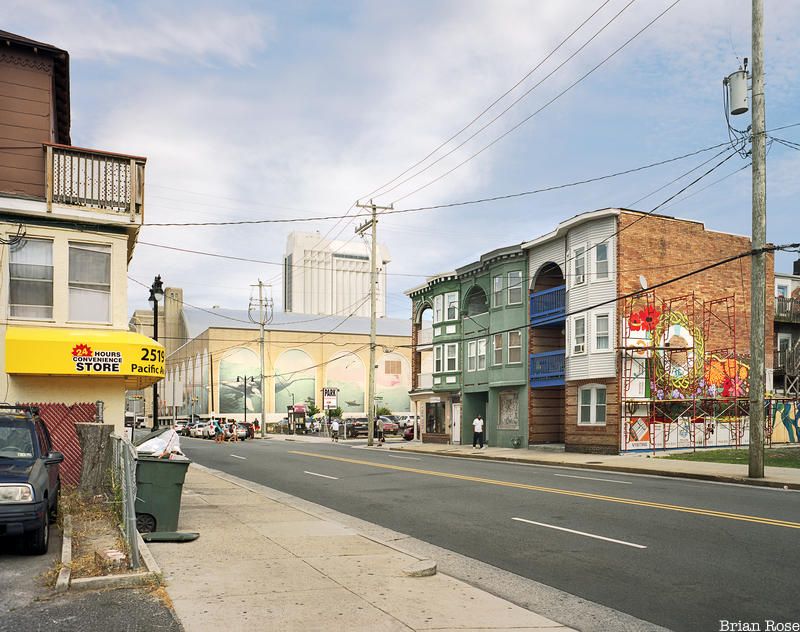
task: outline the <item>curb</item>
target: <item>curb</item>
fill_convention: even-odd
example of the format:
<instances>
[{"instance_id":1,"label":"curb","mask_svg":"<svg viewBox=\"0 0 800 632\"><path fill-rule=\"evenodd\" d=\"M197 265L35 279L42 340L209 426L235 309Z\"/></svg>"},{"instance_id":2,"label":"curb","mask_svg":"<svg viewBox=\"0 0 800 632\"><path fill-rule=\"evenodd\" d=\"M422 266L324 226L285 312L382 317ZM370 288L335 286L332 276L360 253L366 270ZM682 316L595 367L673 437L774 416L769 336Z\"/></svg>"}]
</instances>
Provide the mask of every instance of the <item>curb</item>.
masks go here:
<instances>
[{"instance_id":1,"label":"curb","mask_svg":"<svg viewBox=\"0 0 800 632\"><path fill-rule=\"evenodd\" d=\"M619 466L566 462L562 462L506 456L493 456L482 454L435 452L411 448L388 448L391 450L438 456L490 461L509 462L536 465L615 472L697 480L734 484L739 484L777 489L800 490L800 483L785 482L772 480L754 479L742 476L707 474L696 472L685 472L662 470L655 470L630 466Z\"/></svg>"},{"instance_id":2,"label":"curb","mask_svg":"<svg viewBox=\"0 0 800 632\"><path fill-rule=\"evenodd\" d=\"M72 542L72 522L70 514L64 516L63 527L61 561L62 566L57 576L55 588L55 592L65 592L69 587L70 583L72 556L71 552Z\"/></svg>"}]
</instances>

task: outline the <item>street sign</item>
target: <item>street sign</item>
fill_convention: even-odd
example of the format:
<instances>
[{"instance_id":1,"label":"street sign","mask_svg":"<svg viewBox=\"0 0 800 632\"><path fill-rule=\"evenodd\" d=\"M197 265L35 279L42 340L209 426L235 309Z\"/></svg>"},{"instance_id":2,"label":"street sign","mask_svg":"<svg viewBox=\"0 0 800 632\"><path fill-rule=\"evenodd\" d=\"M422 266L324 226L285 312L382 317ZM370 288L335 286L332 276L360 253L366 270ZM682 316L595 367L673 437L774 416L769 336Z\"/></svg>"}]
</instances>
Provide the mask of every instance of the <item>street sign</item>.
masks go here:
<instances>
[{"instance_id":1,"label":"street sign","mask_svg":"<svg viewBox=\"0 0 800 632\"><path fill-rule=\"evenodd\" d=\"M323 387L323 410L329 410L338 407L338 388L334 387Z\"/></svg>"}]
</instances>

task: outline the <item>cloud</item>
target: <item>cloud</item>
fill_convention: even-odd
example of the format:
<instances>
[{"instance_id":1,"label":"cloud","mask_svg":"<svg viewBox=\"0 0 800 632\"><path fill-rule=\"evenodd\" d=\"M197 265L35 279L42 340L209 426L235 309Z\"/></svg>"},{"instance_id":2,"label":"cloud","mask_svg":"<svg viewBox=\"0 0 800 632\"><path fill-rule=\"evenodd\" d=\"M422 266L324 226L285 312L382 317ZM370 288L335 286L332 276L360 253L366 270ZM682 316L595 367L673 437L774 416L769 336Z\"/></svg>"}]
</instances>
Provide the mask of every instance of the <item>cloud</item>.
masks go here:
<instances>
[{"instance_id":1,"label":"cloud","mask_svg":"<svg viewBox=\"0 0 800 632\"><path fill-rule=\"evenodd\" d=\"M88 0L67 3L56 0L37 0L37 2L12 2L12 8L26 15L34 27L24 35L46 41L69 51L73 60L113 61L123 59L138 59L157 62L184 63L188 59L206 62L222 62L238 66L252 63L252 56L264 48L274 29L272 18L263 14L204 6L200 4L181 5L149 2L133 4L125 11L117 5Z\"/></svg>"}]
</instances>

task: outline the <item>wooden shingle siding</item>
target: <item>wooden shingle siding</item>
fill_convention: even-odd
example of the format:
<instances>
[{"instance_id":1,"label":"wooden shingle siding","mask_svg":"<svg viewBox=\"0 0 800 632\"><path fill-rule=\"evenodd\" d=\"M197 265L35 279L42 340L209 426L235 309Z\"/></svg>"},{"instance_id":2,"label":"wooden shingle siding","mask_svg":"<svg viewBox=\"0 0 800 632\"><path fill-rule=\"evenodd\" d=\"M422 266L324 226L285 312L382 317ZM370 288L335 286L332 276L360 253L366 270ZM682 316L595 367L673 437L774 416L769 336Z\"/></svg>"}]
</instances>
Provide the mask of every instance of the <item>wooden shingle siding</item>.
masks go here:
<instances>
[{"instance_id":1,"label":"wooden shingle siding","mask_svg":"<svg viewBox=\"0 0 800 632\"><path fill-rule=\"evenodd\" d=\"M0 54L0 191L43 198L45 191L44 155L40 144L53 141L52 124L52 70L52 59L23 51L9 50ZM30 149L16 149L30 146Z\"/></svg>"}]
</instances>

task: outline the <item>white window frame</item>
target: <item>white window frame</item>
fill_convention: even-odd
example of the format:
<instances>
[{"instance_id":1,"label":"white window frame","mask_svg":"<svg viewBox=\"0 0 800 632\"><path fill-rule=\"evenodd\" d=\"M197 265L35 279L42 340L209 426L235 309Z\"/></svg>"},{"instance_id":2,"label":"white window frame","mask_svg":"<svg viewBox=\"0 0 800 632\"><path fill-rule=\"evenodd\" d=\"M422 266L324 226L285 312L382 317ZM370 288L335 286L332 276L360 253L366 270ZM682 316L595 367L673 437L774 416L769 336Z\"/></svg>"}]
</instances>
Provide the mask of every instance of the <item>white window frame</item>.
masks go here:
<instances>
[{"instance_id":1,"label":"white window frame","mask_svg":"<svg viewBox=\"0 0 800 632\"><path fill-rule=\"evenodd\" d=\"M575 286L586 284L587 269L586 268L586 246L578 246L573 250L572 259L573 276L572 277L572 285ZM578 272L578 262L580 261L583 272L581 273Z\"/></svg>"},{"instance_id":2,"label":"white window frame","mask_svg":"<svg viewBox=\"0 0 800 632\"><path fill-rule=\"evenodd\" d=\"M439 323L443 321L443 317L444 313L443 309L444 301L444 295L438 295L434 297L433 306L434 306L433 313L433 323Z\"/></svg>"},{"instance_id":3,"label":"white window frame","mask_svg":"<svg viewBox=\"0 0 800 632\"><path fill-rule=\"evenodd\" d=\"M477 341L469 341L467 344L467 372L472 372L476 371L477 363Z\"/></svg>"},{"instance_id":4,"label":"white window frame","mask_svg":"<svg viewBox=\"0 0 800 632\"><path fill-rule=\"evenodd\" d=\"M572 332L571 355L577 356L586 354L587 350L586 340L587 338L586 317L582 315L574 318L572 325ZM577 326L580 321L583 325L583 332L581 336L578 335ZM582 341L580 344L580 348L578 348L578 341L582 336Z\"/></svg>"},{"instance_id":5,"label":"white window frame","mask_svg":"<svg viewBox=\"0 0 800 632\"><path fill-rule=\"evenodd\" d=\"M444 372L454 372L459 370L459 343L446 343L444 346ZM453 368L450 368L450 361L453 360Z\"/></svg>"},{"instance_id":6,"label":"white window frame","mask_svg":"<svg viewBox=\"0 0 800 632\"><path fill-rule=\"evenodd\" d=\"M519 270L514 270L507 273L507 305L518 305L522 303L522 281L523 273ZM512 300L512 291L518 292L519 296L518 300ZM512 281L512 275L517 277L515 281Z\"/></svg>"},{"instance_id":7,"label":"white window frame","mask_svg":"<svg viewBox=\"0 0 800 632\"><path fill-rule=\"evenodd\" d=\"M436 345L434 348L434 373L441 373L443 365L443 345Z\"/></svg>"},{"instance_id":8,"label":"white window frame","mask_svg":"<svg viewBox=\"0 0 800 632\"><path fill-rule=\"evenodd\" d=\"M522 339L521 330L515 330L507 332L507 363L510 365L516 365L522 363ZM512 347L511 341L512 337L512 334L516 334L519 338L519 344ZM515 361L512 360L512 349L517 349L519 353L519 360Z\"/></svg>"},{"instance_id":9,"label":"white window frame","mask_svg":"<svg viewBox=\"0 0 800 632\"><path fill-rule=\"evenodd\" d=\"M503 363L503 337L502 333L498 334L494 334L492 338L493 342L493 366L501 366ZM500 362L497 361L497 356L498 350L500 353ZM500 346L498 347L498 342L499 340Z\"/></svg>"},{"instance_id":10,"label":"white window frame","mask_svg":"<svg viewBox=\"0 0 800 632\"><path fill-rule=\"evenodd\" d=\"M503 275L497 275L493 277L492 290L491 307L498 307L502 306L503 286Z\"/></svg>"},{"instance_id":11,"label":"white window frame","mask_svg":"<svg viewBox=\"0 0 800 632\"><path fill-rule=\"evenodd\" d=\"M68 270L68 322L95 323L106 324L111 323L113 303L112 298L113 258L113 250L111 244L92 243L82 242L74 242L70 241L68 244L68 263L70 260L73 248L77 249L92 250L108 255L108 276L107 291L99 287L91 290L95 292L107 294L107 310L104 318L90 319L92 318L76 318L73 314L73 289L77 291L91 289L86 287L90 283L74 284L70 279L72 269ZM99 286L104 286L107 284L93 284Z\"/></svg>"},{"instance_id":12,"label":"white window frame","mask_svg":"<svg viewBox=\"0 0 800 632\"><path fill-rule=\"evenodd\" d=\"M444 317L445 321L453 321L459 319L459 293L456 291L452 292L447 292L444 296ZM450 313L451 309L455 310L451 318Z\"/></svg>"},{"instance_id":13,"label":"white window frame","mask_svg":"<svg viewBox=\"0 0 800 632\"><path fill-rule=\"evenodd\" d=\"M597 281L610 279L610 249L608 241L603 241L596 244L594 248L594 255L593 259L594 263L594 277ZM605 253L605 259L602 260L598 257L601 247ZM600 269L600 263L605 263L605 272L601 274Z\"/></svg>"},{"instance_id":14,"label":"white window frame","mask_svg":"<svg viewBox=\"0 0 800 632\"><path fill-rule=\"evenodd\" d=\"M477 342L477 370L482 371L486 369L487 363L487 359L486 355L487 349L487 343L486 339L479 339Z\"/></svg>"},{"instance_id":15,"label":"white window frame","mask_svg":"<svg viewBox=\"0 0 800 632\"><path fill-rule=\"evenodd\" d=\"M776 286L776 298L789 298L789 286L784 284L780 284Z\"/></svg>"},{"instance_id":16,"label":"white window frame","mask_svg":"<svg viewBox=\"0 0 800 632\"><path fill-rule=\"evenodd\" d=\"M605 426L607 422L608 405L607 398L607 386L600 384L589 384L583 386L578 389L577 402L577 425L582 426ZM583 408L589 406L589 420L583 420ZM583 404L583 397L584 393L589 393L589 404ZM598 395L601 391L603 395L603 404L598 404ZM598 412L602 405L602 420L598 420Z\"/></svg>"},{"instance_id":17,"label":"white window frame","mask_svg":"<svg viewBox=\"0 0 800 632\"><path fill-rule=\"evenodd\" d=\"M40 242L48 244L50 248L50 259L51 277L49 280L45 279L23 278L16 279L12 277L11 266L16 264L12 261L13 251L9 255L8 263L9 279L8 308L8 314L10 319L49 321L54 321L55 299L55 288L54 243L52 239L34 237L26 238L21 241L30 242ZM14 280L18 280L29 283L34 282L49 283L50 287L50 305L39 305L11 304L11 298L10 285ZM14 314L14 307L24 308L28 307L41 308L50 308L50 314L47 316L33 316L21 314ZM22 265L38 265L46 268L49 264L19 264ZM12 249L13 245L8 247Z\"/></svg>"},{"instance_id":18,"label":"white window frame","mask_svg":"<svg viewBox=\"0 0 800 632\"><path fill-rule=\"evenodd\" d=\"M607 353L612 351L612 320L610 312L604 311L606 312L597 312L593 314L592 341L592 351L599 353ZM598 333L599 335L598 319L605 317L607 322L607 328L606 332L607 344L607 348L600 348L598 345Z\"/></svg>"}]
</instances>

